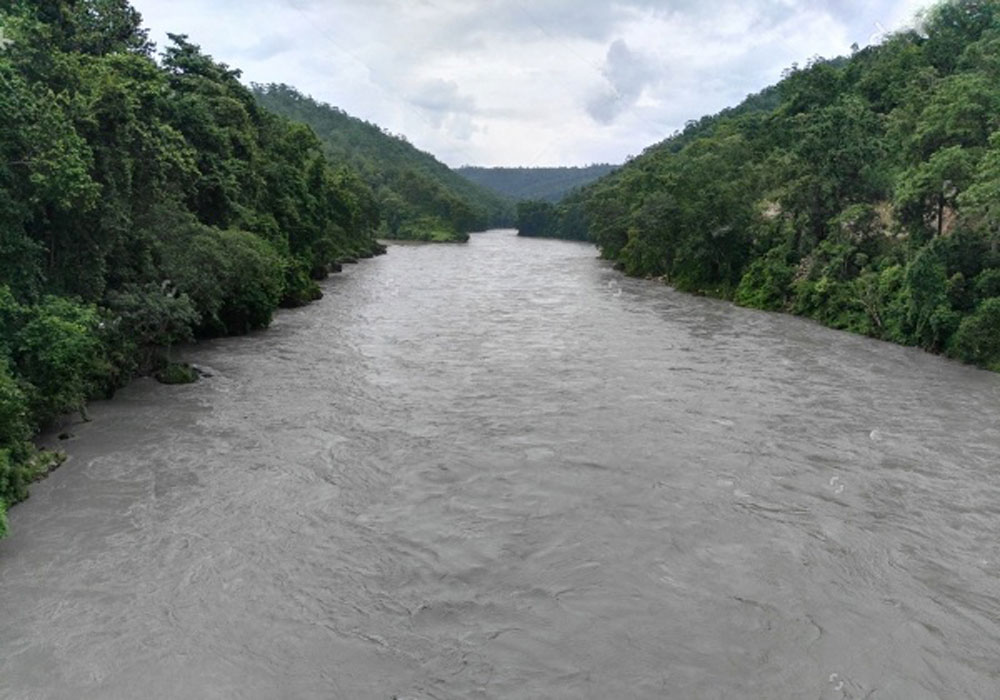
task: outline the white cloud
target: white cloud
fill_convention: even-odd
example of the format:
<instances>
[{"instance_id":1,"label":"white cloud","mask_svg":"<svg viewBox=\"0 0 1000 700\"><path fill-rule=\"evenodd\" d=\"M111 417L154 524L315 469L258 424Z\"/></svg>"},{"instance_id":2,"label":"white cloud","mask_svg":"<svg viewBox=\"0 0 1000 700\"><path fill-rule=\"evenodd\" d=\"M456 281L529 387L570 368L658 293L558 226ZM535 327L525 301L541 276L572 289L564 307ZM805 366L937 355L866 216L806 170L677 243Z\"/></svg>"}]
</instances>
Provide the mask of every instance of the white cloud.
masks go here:
<instances>
[{"instance_id":1,"label":"white cloud","mask_svg":"<svg viewBox=\"0 0 1000 700\"><path fill-rule=\"evenodd\" d=\"M570 164L621 160L672 133L687 121L724 108L778 80L782 69L817 55L832 56L847 53L852 43L866 44L911 19L923 0L833 0L813 2L802 0L568 0L247 0L133 0L159 42L167 31L187 34L217 59L242 70L246 81L283 82L399 134L450 164L517 165Z\"/></svg>"},{"instance_id":2,"label":"white cloud","mask_svg":"<svg viewBox=\"0 0 1000 700\"><path fill-rule=\"evenodd\" d=\"M654 80L657 71L646 57L630 49L624 40L618 38L610 45L602 72L608 83L603 90L588 101L587 110L594 120L603 124L610 124L618 115L634 106L638 101L647 85Z\"/></svg>"}]
</instances>

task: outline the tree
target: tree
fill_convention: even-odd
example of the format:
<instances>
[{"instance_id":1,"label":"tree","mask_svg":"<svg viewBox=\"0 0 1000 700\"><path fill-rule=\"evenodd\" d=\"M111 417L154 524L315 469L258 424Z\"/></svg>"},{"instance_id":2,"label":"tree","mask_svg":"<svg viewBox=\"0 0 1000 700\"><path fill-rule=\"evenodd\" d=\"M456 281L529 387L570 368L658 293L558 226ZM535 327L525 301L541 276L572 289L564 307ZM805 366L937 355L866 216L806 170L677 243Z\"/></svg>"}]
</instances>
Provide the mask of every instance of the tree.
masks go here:
<instances>
[{"instance_id":1,"label":"tree","mask_svg":"<svg viewBox=\"0 0 1000 700\"><path fill-rule=\"evenodd\" d=\"M52 29L55 40L62 51L102 56L112 53L123 52L150 53L152 46L148 38L148 31L142 28L142 16L125 0L34 0L34 17L46 26Z\"/></svg>"},{"instance_id":2,"label":"tree","mask_svg":"<svg viewBox=\"0 0 1000 700\"><path fill-rule=\"evenodd\" d=\"M1000 248L1000 131L993 133L990 139L990 146L979 163L967 189L958 195L957 201L962 210L964 220L987 236L991 243L992 252L996 254Z\"/></svg>"},{"instance_id":3,"label":"tree","mask_svg":"<svg viewBox=\"0 0 1000 700\"><path fill-rule=\"evenodd\" d=\"M935 236L941 236L945 231L945 210L956 208L960 195L969 186L976 164L976 153L959 145L940 149L925 161L903 173L900 177L896 195L897 213L901 222L922 239L926 238L925 231L931 226Z\"/></svg>"},{"instance_id":4,"label":"tree","mask_svg":"<svg viewBox=\"0 0 1000 700\"><path fill-rule=\"evenodd\" d=\"M994 297L983 302L974 313L962 320L950 349L950 354L959 359L1000 372L1000 297Z\"/></svg>"},{"instance_id":5,"label":"tree","mask_svg":"<svg viewBox=\"0 0 1000 700\"><path fill-rule=\"evenodd\" d=\"M552 203L544 201L524 201L518 203L517 208L516 228L521 236L552 236L558 228L558 218L556 208Z\"/></svg>"}]
</instances>

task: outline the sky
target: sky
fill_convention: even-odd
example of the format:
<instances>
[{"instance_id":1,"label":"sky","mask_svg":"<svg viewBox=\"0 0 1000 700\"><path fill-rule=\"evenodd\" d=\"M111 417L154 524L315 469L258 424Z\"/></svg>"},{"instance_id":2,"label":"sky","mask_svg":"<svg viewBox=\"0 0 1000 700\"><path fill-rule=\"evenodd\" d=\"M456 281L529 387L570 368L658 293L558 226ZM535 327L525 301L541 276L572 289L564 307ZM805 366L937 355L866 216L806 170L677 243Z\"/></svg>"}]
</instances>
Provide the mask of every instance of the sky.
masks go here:
<instances>
[{"instance_id":1,"label":"sky","mask_svg":"<svg viewBox=\"0 0 1000 700\"><path fill-rule=\"evenodd\" d=\"M167 32L184 34L216 59L243 71L244 82L283 83L397 134L451 166L542 166L620 163L700 117L715 113L778 81L784 69L819 56L829 58L850 53L852 45L876 44L885 33L911 26L925 0L484 0L132 0L156 44L164 46Z\"/></svg>"}]
</instances>

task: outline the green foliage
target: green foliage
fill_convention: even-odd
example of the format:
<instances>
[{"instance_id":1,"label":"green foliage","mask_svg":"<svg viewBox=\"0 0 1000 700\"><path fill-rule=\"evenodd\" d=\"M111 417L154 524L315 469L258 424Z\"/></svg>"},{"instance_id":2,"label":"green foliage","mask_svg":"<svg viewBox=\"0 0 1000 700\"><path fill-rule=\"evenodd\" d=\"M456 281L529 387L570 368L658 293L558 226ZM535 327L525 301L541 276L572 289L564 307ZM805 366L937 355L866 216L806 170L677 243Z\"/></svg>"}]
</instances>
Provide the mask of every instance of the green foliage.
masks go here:
<instances>
[{"instance_id":1,"label":"green foliage","mask_svg":"<svg viewBox=\"0 0 1000 700\"><path fill-rule=\"evenodd\" d=\"M193 339L193 330L199 319L191 298L174 290L169 283L159 284L151 282L141 285L128 283L120 289L108 293L107 307L115 313L131 338L140 346L167 347Z\"/></svg>"},{"instance_id":2,"label":"green foliage","mask_svg":"<svg viewBox=\"0 0 1000 700\"><path fill-rule=\"evenodd\" d=\"M615 170L616 166L608 164L596 164L584 167L570 167L490 168L466 166L457 169L456 172L466 178L501 195L517 201L543 201L556 204L572 192L591 183Z\"/></svg>"},{"instance_id":3,"label":"green foliage","mask_svg":"<svg viewBox=\"0 0 1000 700\"><path fill-rule=\"evenodd\" d=\"M982 271L974 280L972 285L975 295L976 301L984 301L989 298L996 297L1000 297L1000 268L990 268Z\"/></svg>"},{"instance_id":4,"label":"green foliage","mask_svg":"<svg viewBox=\"0 0 1000 700\"><path fill-rule=\"evenodd\" d=\"M168 358L173 345L193 340L200 318L190 297L178 293L168 281L161 284L150 282L142 285L127 283L122 289L109 292L106 302L110 317L103 327L113 329L105 335L104 340L112 366L125 369L124 376L137 371L147 371L158 364L160 353L165 352ZM115 377L111 389L114 383L120 383L123 378Z\"/></svg>"},{"instance_id":5,"label":"green foliage","mask_svg":"<svg viewBox=\"0 0 1000 700\"><path fill-rule=\"evenodd\" d=\"M10 372L7 360L3 358L0 362L0 444L6 448L18 445L28 439L31 435L31 429L27 401L21 388Z\"/></svg>"},{"instance_id":6,"label":"green foliage","mask_svg":"<svg viewBox=\"0 0 1000 700\"><path fill-rule=\"evenodd\" d=\"M377 126L352 117L335 107L315 101L286 85L254 85L254 94L261 105L289 119L309 125L321 142L323 153L331 160L348 163L359 173L369 193L373 193L384 214L379 234L387 238L401 238L461 240L463 234L512 221L512 206L506 198L453 172L430 155L417 150L402 137L389 134ZM433 219L438 234L428 234L425 222ZM445 238L443 231L452 233Z\"/></svg>"},{"instance_id":7,"label":"green foliage","mask_svg":"<svg viewBox=\"0 0 1000 700\"><path fill-rule=\"evenodd\" d=\"M447 222L436 216L425 215L410 219L400 224L395 236L386 236L393 239L440 243L453 242L467 242L469 238L469 233L459 233Z\"/></svg>"},{"instance_id":8,"label":"green foliage","mask_svg":"<svg viewBox=\"0 0 1000 700\"><path fill-rule=\"evenodd\" d=\"M963 217L971 227L982 232L989 239L994 253L1000 245L1000 130L990 136L986 151L972 175L972 181L966 190L958 195L957 202ZM997 47L997 57L1000 62L1000 47Z\"/></svg>"},{"instance_id":9,"label":"green foliage","mask_svg":"<svg viewBox=\"0 0 1000 700\"><path fill-rule=\"evenodd\" d=\"M810 317L831 327L842 329L856 329L864 323L859 317L860 311L854 307L852 285L824 275L816 279L800 279L793 287L795 293L792 308L794 313Z\"/></svg>"},{"instance_id":10,"label":"green foliage","mask_svg":"<svg viewBox=\"0 0 1000 700\"><path fill-rule=\"evenodd\" d=\"M82 409L88 397L92 395L103 377L109 370L102 344L98 337L98 329L101 319L95 306L79 304L67 298L50 296L44 298L41 304L26 311L24 323L16 334L12 353L14 364L26 388L25 392L33 415L39 423L48 422L62 413Z\"/></svg>"},{"instance_id":11,"label":"green foliage","mask_svg":"<svg viewBox=\"0 0 1000 700\"><path fill-rule=\"evenodd\" d=\"M284 294L281 303L282 307L291 308L302 306L322 298L323 294L315 280L311 277L310 270L315 268L300 258L293 258L285 262ZM322 274L326 274L328 264L334 259L330 258L322 267Z\"/></svg>"},{"instance_id":12,"label":"green foliage","mask_svg":"<svg viewBox=\"0 0 1000 700\"><path fill-rule=\"evenodd\" d=\"M6 505L12 505L27 497L27 486L30 481L27 477L23 464L19 463L9 449L0 449L0 505L0 512L0 518L5 518ZM7 528L3 528L5 534Z\"/></svg>"},{"instance_id":13,"label":"green foliage","mask_svg":"<svg viewBox=\"0 0 1000 700\"><path fill-rule=\"evenodd\" d=\"M181 35L172 36L158 64L138 13L124 0L0 2L0 24L13 42L0 51L0 311L0 500L8 506L26 497L26 484L52 467L55 456L34 451L27 440L34 431L65 412L82 410L88 398L109 395L136 374L161 366L173 345L206 335L241 333L266 326L278 304L297 305L321 296L317 283L344 256L368 257L385 251L374 239L382 218L376 194L348 158L330 158L312 130L266 111L239 81L239 72L213 60ZM450 225L468 225L477 212L451 194L436 201Z\"/></svg>"},{"instance_id":14,"label":"green foliage","mask_svg":"<svg viewBox=\"0 0 1000 700\"><path fill-rule=\"evenodd\" d=\"M240 334L268 326L274 310L278 307L284 293L284 262L272 247L265 241L247 232L235 230L214 232L218 239L223 257L219 278L223 292L222 302L217 316L229 334Z\"/></svg>"},{"instance_id":15,"label":"green foliage","mask_svg":"<svg viewBox=\"0 0 1000 700\"><path fill-rule=\"evenodd\" d=\"M950 146L935 152L930 158L903 172L897 184L896 201L896 213L901 223L920 240L944 234L946 212L955 207L959 196L967 188L975 166L975 155L962 146Z\"/></svg>"},{"instance_id":16,"label":"green foliage","mask_svg":"<svg viewBox=\"0 0 1000 700\"><path fill-rule=\"evenodd\" d=\"M787 247L779 247L769 251L762 257L756 259L752 262L743 276L735 292L734 299L739 305L766 310L786 310L791 294L791 287L795 274L795 267L789 263L790 252Z\"/></svg>"},{"instance_id":17,"label":"green foliage","mask_svg":"<svg viewBox=\"0 0 1000 700\"><path fill-rule=\"evenodd\" d=\"M13 376L11 375L5 359L0 359L0 520L3 516L4 504L14 504L27 496L27 485L30 479L25 467L25 462L31 451L28 440L32 433L27 400Z\"/></svg>"},{"instance_id":18,"label":"green foliage","mask_svg":"<svg viewBox=\"0 0 1000 700\"><path fill-rule=\"evenodd\" d=\"M28 497L27 487L40 473L47 472L51 467L51 460L57 457L51 453L39 454L28 441L33 432L28 401L18 382L12 375L6 359L0 357L0 538L4 534L6 525L4 518L6 506L14 504Z\"/></svg>"},{"instance_id":19,"label":"green foliage","mask_svg":"<svg viewBox=\"0 0 1000 700\"><path fill-rule=\"evenodd\" d=\"M1000 371L1000 297L993 297L983 302L972 315L968 316L962 320L949 349L949 354L963 361L975 364L996 371Z\"/></svg>"},{"instance_id":20,"label":"green foliage","mask_svg":"<svg viewBox=\"0 0 1000 700\"><path fill-rule=\"evenodd\" d=\"M537 235L558 235L566 206L576 207L591 239L629 275L662 277L676 288L728 298L747 306L798 313L832 326L959 357L988 367L994 363L988 330L1000 281L1000 4L983 0L954 0L937 5L928 15L922 33L903 32L845 58L815 60L787 71L779 84L718 115L703 118L570 197L553 210L526 209L527 226Z\"/></svg>"},{"instance_id":21,"label":"green foliage","mask_svg":"<svg viewBox=\"0 0 1000 700\"><path fill-rule=\"evenodd\" d=\"M522 201L517 204L517 214L516 225L519 235L529 237L544 235L547 231L551 231L558 227L558 213L555 205L549 202L533 200L534 201Z\"/></svg>"},{"instance_id":22,"label":"green foliage","mask_svg":"<svg viewBox=\"0 0 1000 700\"><path fill-rule=\"evenodd\" d=\"M199 317L198 332L203 335L225 335L240 334L269 325L272 314L282 299L285 286L285 262L266 241L245 231L223 231L195 223L173 230L171 239L164 241L162 252L164 273L177 290L191 300Z\"/></svg>"},{"instance_id":23,"label":"green foliage","mask_svg":"<svg viewBox=\"0 0 1000 700\"><path fill-rule=\"evenodd\" d=\"M515 226L521 236L532 237L548 237L584 241L588 239L587 218L583 203L573 198L569 198L558 204L540 200L527 200L518 203Z\"/></svg>"},{"instance_id":24,"label":"green foliage","mask_svg":"<svg viewBox=\"0 0 1000 700\"><path fill-rule=\"evenodd\" d=\"M158 381L164 384L171 385L177 385L188 384L196 382L199 377L198 372L192 367L185 363L175 363L171 362L156 372L155 376Z\"/></svg>"}]
</instances>

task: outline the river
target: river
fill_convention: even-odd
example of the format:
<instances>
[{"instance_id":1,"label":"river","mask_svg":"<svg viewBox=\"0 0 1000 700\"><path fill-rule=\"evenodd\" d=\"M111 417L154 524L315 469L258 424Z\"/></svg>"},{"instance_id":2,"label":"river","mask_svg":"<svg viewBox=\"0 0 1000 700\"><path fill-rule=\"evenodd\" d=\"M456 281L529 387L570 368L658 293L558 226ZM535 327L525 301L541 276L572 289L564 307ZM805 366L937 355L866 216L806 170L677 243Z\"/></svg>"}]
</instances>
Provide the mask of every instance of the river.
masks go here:
<instances>
[{"instance_id":1,"label":"river","mask_svg":"<svg viewBox=\"0 0 1000 700\"><path fill-rule=\"evenodd\" d=\"M327 282L322 302L280 314L267 332L200 344L185 355L215 375L194 385L168 388L143 379L91 409L92 423L72 425L68 462L11 512L12 537L0 543L0 697L9 699L536 698L998 698L1000 688L1000 377L917 351L825 329L802 319L747 310L618 275L585 244L516 238L509 230L474 235L469 245L392 246L389 255L354 266Z\"/></svg>"}]
</instances>

